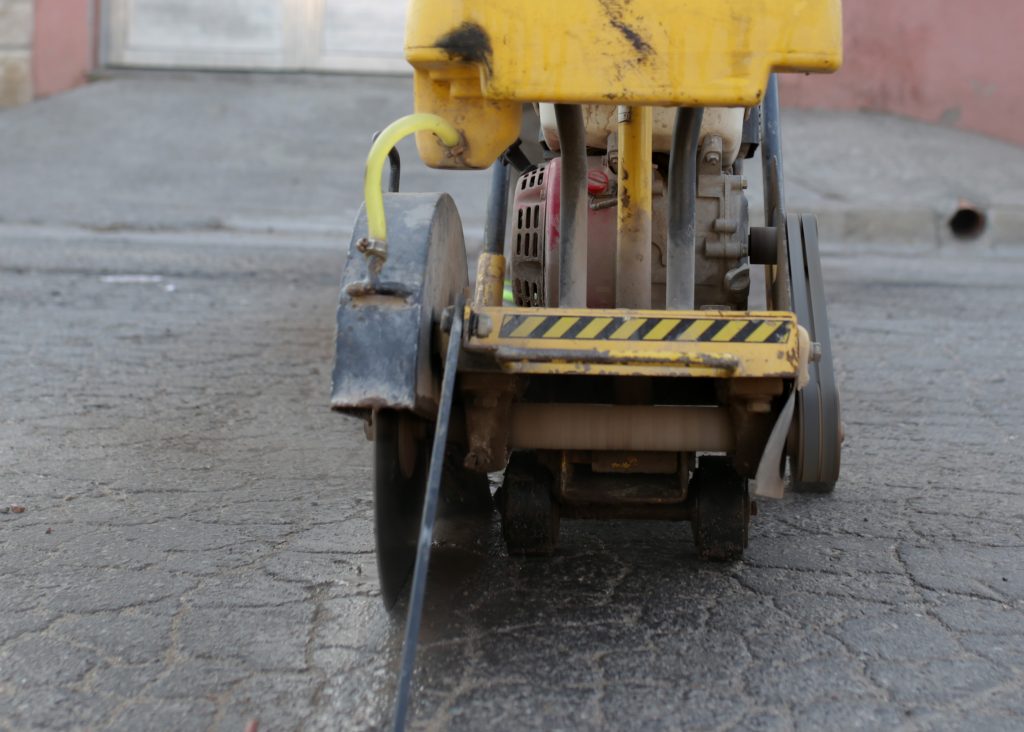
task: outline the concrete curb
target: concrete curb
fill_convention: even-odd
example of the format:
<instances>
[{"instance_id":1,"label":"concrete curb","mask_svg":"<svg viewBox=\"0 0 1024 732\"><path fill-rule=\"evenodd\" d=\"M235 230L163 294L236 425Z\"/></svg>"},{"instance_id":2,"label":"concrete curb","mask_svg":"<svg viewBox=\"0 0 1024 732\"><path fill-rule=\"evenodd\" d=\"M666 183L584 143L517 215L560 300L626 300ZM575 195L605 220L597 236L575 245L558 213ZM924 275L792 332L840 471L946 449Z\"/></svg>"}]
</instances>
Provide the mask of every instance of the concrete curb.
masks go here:
<instances>
[{"instance_id":1,"label":"concrete curb","mask_svg":"<svg viewBox=\"0 0 1024 732\"><path fill-rule=\"evenodd\" d=\"M129 225L98 227L85 225L0 222L0 238L17 237L44 239L77 239L204 244L235 244L250 243L255 245L327 248L347 244L352 228L339 222L314 222L302 220L279 220L272 223L231 219L214 225L204 222L163 227L137 227ZM999 246L1024 244L1024 209L998 208L985 210L986 228L978 237L956 238L949 227L949 213L932 210L817 210L793 206L789 209L796 213L811 213L817 216L822 240L835 243L883 243L897 245L938 245L968 243ZM464 229L467 244L471 249L483 240L483 226L470 222ZM760 209L751 208L752 221L759 222L763 216Z\"/></svg>"},{"instance_id":2,"label":"concrete curb","mask_svg":"<svg viewBox=\"0 0 1024 732\"><path fill-rule=\"evenodd\" d=\"M175 243L199 245L241 245L329 248L346 246L351 236L351 227L343 217L289 218L264 219L229 215L222 220L185 222L162 226L139 226L128 223L100 226L70 223L50 224L31 222L0 222L0 238L15 237L42 239L133 241L148 243ZM914 209L820 208L805 207L796 202L788 206L793 213L811 213L817 216L822 242L906 245L941 245L966 243L985 246L1015 246L1024 244L1024 207L1003 207L981 208L985 219L985 229L976 237L956 238L949 225L953 211L921 208ZM483 224L469 219L463 226L469 251L477 251L483 240ZM761 222L764 214L759 206L751 206L750 215L753 222Z\"/></svg>"},{"instance_id":3,"label":"concrete curb","mask_svg":"<svg viewBox=\"0 0 1024 732\"><path fill-rule=\"evenodd\" d=\"M953 243L972 243L984 245L1018 245L1024 243L1024 208L1002 207L982 208L985 223L983 231L977 236L961 238L954 236L949 224L954 211L922 208L912 209L816 209L797 204L789 204L790 212L811 213L817 217L822 241L836 242L943 245ZM758 222L763 216L762 209L751 207L751 219Z\"/></svg>"},{"instance_id":4,"label":"concrete curb","mask_svg":"<svg viewBox=\"0 0 1024 732\"><path fill-rule=\"evenodd\" d=\"M150 245L171 244L197 246L251 246L322 249L346 249L351 237L351 227L304 226L299 221L293 227L281 226L273 228L249 226L194 226L134 228L126 225L110 228L79 226L69 224L51 225L0 222L0 241L22 239L42 241L104 241L114 243L129 242ZM480 251L483 239L482 226L464 231L468 251Z\"/></svg>"}]
</instances>

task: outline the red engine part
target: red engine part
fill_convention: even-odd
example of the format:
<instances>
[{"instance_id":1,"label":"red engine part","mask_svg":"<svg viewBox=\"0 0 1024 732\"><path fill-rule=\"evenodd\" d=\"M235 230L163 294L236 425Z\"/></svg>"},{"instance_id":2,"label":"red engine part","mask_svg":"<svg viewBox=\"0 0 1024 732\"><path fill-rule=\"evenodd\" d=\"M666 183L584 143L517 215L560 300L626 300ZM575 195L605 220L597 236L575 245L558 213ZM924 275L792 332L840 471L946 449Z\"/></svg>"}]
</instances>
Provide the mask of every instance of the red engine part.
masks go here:
<instances>
[{"instance_id":1,"label":"red engine part","mask_svg":"<svg viewBox=\"0 0 1024 732\"><path fill-rule=\"evenodd\" d=\"M521 306L556 306L560 235L559 228L561 159L556 158L526 172L519 179L515 188L510 249L510 267L515 304ZM605 156L589 156L588 161L588 216L587 307L614 308L615 288L616 222L616 197L615 174L607 166Z\"/></svg>"}]
</instances>

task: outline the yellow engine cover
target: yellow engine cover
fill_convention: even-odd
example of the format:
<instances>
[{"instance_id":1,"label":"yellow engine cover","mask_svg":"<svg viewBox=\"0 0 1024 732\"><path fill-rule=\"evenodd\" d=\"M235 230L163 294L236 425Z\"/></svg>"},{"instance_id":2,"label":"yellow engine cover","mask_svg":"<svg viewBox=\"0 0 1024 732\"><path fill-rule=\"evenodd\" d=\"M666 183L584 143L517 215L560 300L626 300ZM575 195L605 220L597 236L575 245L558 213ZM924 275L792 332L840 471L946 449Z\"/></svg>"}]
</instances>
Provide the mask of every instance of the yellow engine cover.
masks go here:
<instances>
[{"instance_id":1,"label":"yellow engine cover","mask_svg":"<svg viewBox=\"0 0 1024 732\"><path fill-rule=\"evenodd\" d=\"M837 70L842 60L841 0L410 0L404 53L414 68L416 111L440 114L463 132L468 149L455 160L428 133L417 136L421 158L433 167L487 167L517 137L521 102L596 103L665 106L753 106L760 102L771 71L822 72Z\"/></svg>"}]
</instances>

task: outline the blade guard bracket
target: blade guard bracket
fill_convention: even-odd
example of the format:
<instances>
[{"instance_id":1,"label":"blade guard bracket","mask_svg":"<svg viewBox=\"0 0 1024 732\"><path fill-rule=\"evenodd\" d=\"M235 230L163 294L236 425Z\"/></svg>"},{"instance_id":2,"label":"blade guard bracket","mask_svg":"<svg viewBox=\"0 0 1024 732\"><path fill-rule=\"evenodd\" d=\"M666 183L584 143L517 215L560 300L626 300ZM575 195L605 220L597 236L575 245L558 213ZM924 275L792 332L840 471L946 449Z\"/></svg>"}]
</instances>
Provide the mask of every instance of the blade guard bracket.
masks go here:
<instances>
[{"instance_id":1,"label":"blade guard bracket","mask_svg":"<svg viewBox=\"0 0 1024 732\"><path fill-rule=\"evenodd\" d=\"M357 246L368 234L365 206L359 210L342 275L337 320L336 355L332 378L331 408L364 417L378 408L409 410L431 419L436 413L440 389L438 358L439 347L432 336L445 308L468 289L468 279L462 223L453 200L444 193L396 193L383 196L388 233L388 257L381 274L381 287L363 292L357 285L366 277L366 259Z\"/></svg>"}]
</instances>

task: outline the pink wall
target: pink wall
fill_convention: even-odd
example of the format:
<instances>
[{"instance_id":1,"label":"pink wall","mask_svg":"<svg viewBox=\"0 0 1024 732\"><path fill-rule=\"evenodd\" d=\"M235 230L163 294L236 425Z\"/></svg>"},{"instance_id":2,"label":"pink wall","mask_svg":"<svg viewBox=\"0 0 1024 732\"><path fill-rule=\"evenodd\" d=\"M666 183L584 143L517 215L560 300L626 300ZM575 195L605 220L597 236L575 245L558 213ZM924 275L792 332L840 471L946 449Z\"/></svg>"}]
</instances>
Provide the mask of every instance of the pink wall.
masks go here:
<instances>
[{"instance_id":1,"label":"pink wall","mask_svg":"<svg viewBox=\"0 0 1024 732\"><path fill-rule=\"evenodd\" d=\"M783 76L780 93L784 104L806 108L861 109L883 111L982 132L1024 145L1024 0L844 0L845 63L842 69L833 76Z\"/></svg>"},{"instance_id":2,"label":"pink wall","mask_svg":"<svg viewBox=\"0 0 1024 732\"><path fill-rule=\"evenodd\" d=\"M95 12L94 0L34 0L34 26L32 68L34 93L36 97L43 97L70 89L86 81L87 75L95 66Z\"/></svg>"}]
</instances>

